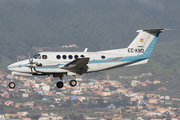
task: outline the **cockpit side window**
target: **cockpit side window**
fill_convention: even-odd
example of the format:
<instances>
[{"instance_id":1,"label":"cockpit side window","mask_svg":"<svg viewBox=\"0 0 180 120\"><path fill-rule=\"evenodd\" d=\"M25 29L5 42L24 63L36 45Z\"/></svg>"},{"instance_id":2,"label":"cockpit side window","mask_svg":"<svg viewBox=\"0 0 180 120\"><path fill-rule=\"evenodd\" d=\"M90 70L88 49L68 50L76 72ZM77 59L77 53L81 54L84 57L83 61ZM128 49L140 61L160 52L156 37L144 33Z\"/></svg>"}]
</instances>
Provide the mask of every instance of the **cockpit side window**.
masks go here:
<instances>
[{"instance_id":1,"label":"cockpit side window","mask_svg":"<svg viewBox=\"0 0 180 120\"><path fill-rule=\"evenodd\" d=\"M47 55L42 55L42 59L47 59Z\"/></svg>"},{"instance_id":2,"label":"cockpit side window","mask_svg":"<svg viewBox=\"0 0 180 120\"><path fill-rule=\"evenodd\" d=\"M41 56L39 56L38 59L41 59Z\"/></svg>"},{"instance_id":3,"label":"cockpit side window","mask_svg":"<svg viewBox=\"0 0 180 120\"><path fill-rule=\"evenodd\" d=\"M41 59L41 55L40 54L36 54L36 56L35 54L33 58L37 59Z\"/></svg>"}]
</instances>

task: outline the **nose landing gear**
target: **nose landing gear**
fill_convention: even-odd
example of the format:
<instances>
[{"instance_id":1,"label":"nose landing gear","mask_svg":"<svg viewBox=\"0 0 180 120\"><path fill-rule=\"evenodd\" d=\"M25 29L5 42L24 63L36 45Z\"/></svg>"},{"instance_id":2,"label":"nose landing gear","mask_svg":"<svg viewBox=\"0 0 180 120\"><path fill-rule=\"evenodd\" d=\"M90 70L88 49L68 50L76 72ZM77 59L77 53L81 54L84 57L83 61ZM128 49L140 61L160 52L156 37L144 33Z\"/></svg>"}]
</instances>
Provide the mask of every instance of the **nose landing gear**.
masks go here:
<instances>
[{"instance_id":1,"label":"nose landing gear","mask_svg":"<svg viewBox=\"0 0 180 120\"><path fill-rule=\"evenodd\" d=\"M12 89L14 89L16 85L15 84L13 81L14 75L15 74L11 73L12 77L12 79L9 84L9 88Z\"/></svg>"}]
</instances>

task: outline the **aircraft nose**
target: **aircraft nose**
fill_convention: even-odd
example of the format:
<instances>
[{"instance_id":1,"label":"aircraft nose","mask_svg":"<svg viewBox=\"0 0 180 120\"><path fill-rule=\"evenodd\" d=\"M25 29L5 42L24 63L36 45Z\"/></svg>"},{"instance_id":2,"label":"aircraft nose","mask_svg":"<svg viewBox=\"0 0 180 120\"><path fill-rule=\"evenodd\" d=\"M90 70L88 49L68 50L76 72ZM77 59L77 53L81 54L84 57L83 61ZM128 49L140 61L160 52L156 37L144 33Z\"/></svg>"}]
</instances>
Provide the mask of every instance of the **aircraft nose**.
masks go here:
<instances>
[{"instance_id":1,"label":"aircraft nose","mask_svg":"<svg viewBox=\"0 0 180 120\"><path fill-rule=\"evenodd\" d=\"M24 61L19 61L11 64L8 66L7 67L8 70L13 71L20 71L18 72L22 71L26 71L26 66L25 65L30 61L28 60L22 60ZM28 68L28 70L29 70L29 69Z\"/></svg>"},{"instance_id":2,"label":"aircraft nose","mask_svg":"<svg viewBox=\"0 0 180 120\"><path fill-rule=\"evenodd\" d=\"M13 64L9 64L11 65L7 66L7 69L12 71L13 69Z\"/></svg>"}]
</instances>

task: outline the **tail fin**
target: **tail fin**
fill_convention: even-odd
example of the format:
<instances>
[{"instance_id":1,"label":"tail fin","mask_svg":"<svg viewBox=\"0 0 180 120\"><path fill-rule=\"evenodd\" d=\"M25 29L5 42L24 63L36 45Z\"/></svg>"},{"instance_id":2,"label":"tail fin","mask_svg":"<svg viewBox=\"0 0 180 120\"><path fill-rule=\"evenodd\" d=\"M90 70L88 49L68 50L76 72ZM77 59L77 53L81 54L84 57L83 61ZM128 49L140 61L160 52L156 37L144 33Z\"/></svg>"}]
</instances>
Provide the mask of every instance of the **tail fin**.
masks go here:
<instances>
[{"instance_id":1,"label":"tail fin","mask_svg":"<svg viewBox=\"0 0 180 120\"><path fill-rule=\"evenodd\" d=\"M149 56L150 58L150 55L158 38L159 34L164 31L166 30L164 29L150 29L146 30L140 30L136 31L140 33L137 36L129 46L128 45L127 52L134 56L142 55L143 56L148 58Z\"/></svg>"}]
</instances>

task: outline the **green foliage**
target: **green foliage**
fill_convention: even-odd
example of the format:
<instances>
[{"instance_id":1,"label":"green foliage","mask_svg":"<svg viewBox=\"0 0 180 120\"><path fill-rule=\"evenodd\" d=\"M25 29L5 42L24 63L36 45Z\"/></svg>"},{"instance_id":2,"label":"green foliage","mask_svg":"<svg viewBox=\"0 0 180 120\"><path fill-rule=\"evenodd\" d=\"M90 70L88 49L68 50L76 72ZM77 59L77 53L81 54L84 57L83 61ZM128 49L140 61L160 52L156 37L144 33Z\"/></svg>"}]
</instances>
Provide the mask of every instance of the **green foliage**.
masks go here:
<instances>
[{"instance_id":1,"label":"green foliage","mask_svg":"<svg viewBox=\"0 0 180 120\"><path fill-rule=\"evenodd\" d=\"M113 120L111 118L107 118L106 120Z\"/></svg>"},{"instance_id":2,"label":"green foliage","mask_svg":"<svg viewBox=\"0 0 180 120\"><path fill-rule=\"evenodd\" d=\"M31 117L31 119L39 119L40 115L34 115L29 117Z\"/></svg>"},{"instance_id":3,"label":"green foliage","mask_svg":"<svg viewBox=\"0 0 180 120\"><path fill-rule=\"evenodd\" d=\"M72 114L68 116L71 120L84 120L84 118L82 114L81 114L78 116L77 116L73 114Z\"/></svg>"},{"instance_id":4,"label":"green foliage","mask_svg":"<svg viewBox=\"0 0 180 120\"><path fill-rule=\"evenodd\" d=\"M109 90L111 91L115 91L117 88L113 86L109 86Z\"/></svg>"},{"instance_id":5,"label":"green foliage","mask_svg":"<svg viewBox=\"0 0 180 120\"><path fill-rule=\"evenodd\" d=\"M146 96L148 95L144 95L143 100L148 100L150 99Z\"/></svg>"},{"instance_id":6,"label":"green foliage","mask_svg":"<svg viewBox=\"0 0 180 120\"><path fill-rule=\"evenodd\" d=\"M152 91L159 90L157 89L161 86L159 85L153 84L149 84L146 86L139 86L134 88L134 91L136 92L145 91L143 92Z\"/></svg>"}]
</instances>

